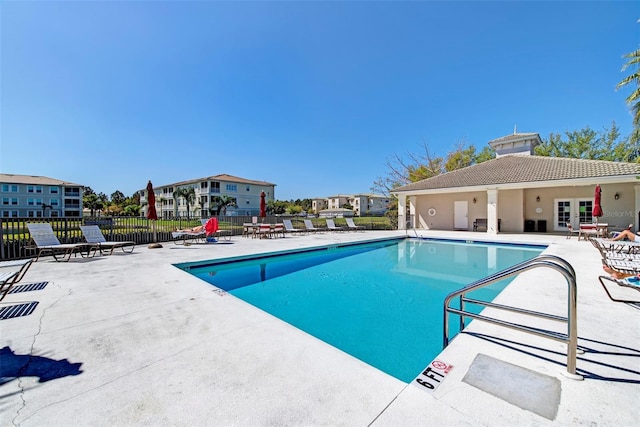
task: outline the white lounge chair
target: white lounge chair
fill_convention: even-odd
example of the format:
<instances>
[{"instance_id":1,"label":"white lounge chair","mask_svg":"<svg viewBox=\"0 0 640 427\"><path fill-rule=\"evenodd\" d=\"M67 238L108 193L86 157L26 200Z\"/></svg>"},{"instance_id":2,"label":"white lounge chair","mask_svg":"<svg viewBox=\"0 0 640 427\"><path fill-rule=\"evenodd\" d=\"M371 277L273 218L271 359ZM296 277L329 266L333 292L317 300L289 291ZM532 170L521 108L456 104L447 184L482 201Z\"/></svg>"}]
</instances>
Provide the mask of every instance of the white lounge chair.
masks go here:
<instances>
[{"instance_id":1,"label":"white lounge chair","mask_svg":"<svg viewBox=\"0 0 640 427\"><path fill-rule=\"evenodd\" d=\"M363 226L359 226L355 224L353 218L345 218L347 226L349 230L353 230L355 231L360 230L364 231L365 227Z\"/></svg>"},{"instance_id":2,"label":"white lounge chair","mask_svg":"<svg viewBox=\"0 0 640 427\"><path fill-rule=\"evenodd\" d=\"M27 227L29 231L31 238L34 242L38 251L35 261L41 256L46 253L51 253L57 262L63 261L65 262L69 261L72 254L79 253L84 257L90 257L94 256L98 248L97 244L83 243L61 244L55 235L51 226L49 223L27 223ZM59 260L58 255L63 255ZM86 255L82 252L86 250Z\"/></svg>"},{"instance_id":3,"label":"white lounge chair","mask_svg":"<svg viewBox=\"0 0 640 427\"><path fill-rule=\"evenodd\" d=\"M303 219L306 230L310 232L314 232L323 231L323 229L319 228L314 226L311 220L305 219L304 221Z\"/></svg>"},{"instance_id":4,"label":"white lounge chair","mask_svg":"<svg viewBox=\"0 0 640 427\"><path fill-rule=\"evenodd\" d=\"M285 220L287 219L283 220L283 221L285 232L294 233L304 232L307 230L303 229L295 228L293 225L291 220Z\"/></svg>"},{"instance_id":5,"label":"white lounge chair","mask_svg":"<svg viewBox=\"0 0 640 427\"><path fill-rule=\"evenodd\" d=\"M132 253L137 242L131 241L107 241L100 229L97 225L85 225L80 227L85 239L89 243L97 244L101 254L108 252L108 256L112 254L115 248L121 248L124 253Z\"/></svg>"},{"instance_id":6,"label":"white lounge chair","mask_svg":"<svg viewBox=\"0 0 640 427\"><path fill-rule=\"evenodd\" d=\"M327 229L331 231L344 231L345 229L344 227L340 226L336 226L334 220L332 219L326 219Z\"/></svg>"}]
</instances>

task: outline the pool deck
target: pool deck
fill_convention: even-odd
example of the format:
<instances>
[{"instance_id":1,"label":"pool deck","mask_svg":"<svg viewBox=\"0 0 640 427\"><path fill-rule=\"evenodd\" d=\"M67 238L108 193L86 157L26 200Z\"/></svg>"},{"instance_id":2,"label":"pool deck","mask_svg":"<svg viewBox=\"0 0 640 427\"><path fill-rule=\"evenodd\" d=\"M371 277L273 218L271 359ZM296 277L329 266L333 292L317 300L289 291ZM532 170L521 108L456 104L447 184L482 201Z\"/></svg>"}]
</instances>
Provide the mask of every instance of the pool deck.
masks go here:
<instances>
[{"instance_id":1,"label":"pool deck","mask_svg":"<svg viewBox=\"0 0 640 427\"><path fill-rule=\"evenodd\" d=\"M86 426L175 425L204 426L319 426L409 426L420 425L475 426L549 425L630 426L640 424L640 310L609 300L596 278L602 272L598 253L589 242L535 233L489 236L484 233L421 231L424 237L467 239L549 244L547 251L569 261L578 274L578 343L585 353L578 355L577 369L586 379L578 381L565 377L566 349L563 343L476 321L437 358L454 366L439 387L431 392L402 382L172 266L173 263L214 259L337 243L406 235L399 232L362 232L329 233L264 240L234 237L230 243L178 246L168 241L158 250L139 245L132 255L119 253L90 259L74 258L68 263L56 263L49 257L34 263L22 282L49 281L45 289L7 295L0 307L33 301L39 302L33 314L0 321L0 423L7 426L79 425ZM567 285L561 274L550 269L534 269L521 274L500 295L496 301L567 316ZM516 365L559 386L556 405L539 399L554 392L523 380L510 368ZM479 355L494 364L478 386L467 379L480 368ZM552 412L550 416L531 409L529 399ZM513 399L498 396L495 390L515 390ZM416 330L415 340L428 333L441 335L442 331ZM533 319L530 324L548 329L548 321ZM635 298L640 292L620 289Z\"/></svg>"}]
</instances>

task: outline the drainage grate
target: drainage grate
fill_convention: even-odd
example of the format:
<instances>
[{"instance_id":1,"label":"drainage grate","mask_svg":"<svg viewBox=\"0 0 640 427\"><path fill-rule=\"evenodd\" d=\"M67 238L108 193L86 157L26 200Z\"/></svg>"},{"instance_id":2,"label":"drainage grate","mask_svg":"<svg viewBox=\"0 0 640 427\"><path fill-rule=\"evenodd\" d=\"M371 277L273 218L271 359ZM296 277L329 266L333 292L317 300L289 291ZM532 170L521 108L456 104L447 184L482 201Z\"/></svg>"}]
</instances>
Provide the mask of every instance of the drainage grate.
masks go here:
<instances>
[{"instance_id":1,"label":"drainage grate","mask_svg":"<svg viewBox=\"0 0 640 427\"><path fill-rule=\"evenodd\" d=\"M2 320L19 317L30 315L35 309L39 302L34 300L33 302L26 303L4 307L0 308L0 320Z\"/></svg>"},{"instance_id":2,"label":"drainage grate","mask_svg":"<svg viewBox=\"0 0 640 427\"><path fill-rule=\"evenodd\" d=\"M10 290L9 294L26 292L33 291L41 290L45 288L47 286L48 282L46 281L44 282L32 283L14 286L13 289Z\"/></svg>"}]
</instances>

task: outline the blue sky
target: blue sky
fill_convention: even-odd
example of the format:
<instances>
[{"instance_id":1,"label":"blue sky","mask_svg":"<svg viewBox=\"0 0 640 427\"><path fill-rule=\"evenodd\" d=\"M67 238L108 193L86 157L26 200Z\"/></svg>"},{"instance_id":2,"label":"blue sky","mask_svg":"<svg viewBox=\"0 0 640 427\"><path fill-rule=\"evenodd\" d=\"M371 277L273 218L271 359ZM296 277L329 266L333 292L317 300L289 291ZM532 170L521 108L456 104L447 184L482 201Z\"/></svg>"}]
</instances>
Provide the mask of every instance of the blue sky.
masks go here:
<instances>
[{"instance_id":1,"label":"blue sky","mask_svg":"<svg viewBox=\"0 0 640 427\"><path fill-rule=\"evenodd\" d=\"M624 136L631 133L631 116L624 100L631 91L614 89L625 76L623 55L640 47L640 7L637 2L387 2L289 1L237 2L117 1L25 2L4 1L0 7L0 173L43 175L88 186L109 195L117 189L129 196L151 181L158 185L224 173L276 184L275 198L283 200L370 191L375 179L388 173L386 162L395 154L421 153L424 141L435 155L444 156L461 142L483 148L488 141L514 132L539 132L544 140L550 134L590 127L598 132L616 122Z\"/></svg>"}]
</instances>

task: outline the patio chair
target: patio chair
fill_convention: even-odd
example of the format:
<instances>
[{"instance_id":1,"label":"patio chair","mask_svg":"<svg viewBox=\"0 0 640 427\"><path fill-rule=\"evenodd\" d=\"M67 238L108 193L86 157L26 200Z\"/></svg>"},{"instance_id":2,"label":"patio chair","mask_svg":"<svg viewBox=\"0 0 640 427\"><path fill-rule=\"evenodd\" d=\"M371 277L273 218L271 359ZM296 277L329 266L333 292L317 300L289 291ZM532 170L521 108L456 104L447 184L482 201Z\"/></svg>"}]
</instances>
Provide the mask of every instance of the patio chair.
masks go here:
<instances>
[{"instance_id":1,"label":"patio chair","mask_svg":"<svg viewBox=\"0 0 640 427\"><path fill-rule=\"evenodd\" d=\"M86 241L97 245L101 255L103 255L108 252L108 256L112 254L114 249L119 248L125 253L132 253L137 242L131 241L107 241L100 229L97 225L84 225L80 227Z\"/></svg>"},{"instance_id":2,"label":"patio chair","mask_svg":"<svg viewBox=\"0 0 640 427\"><path fill-rule=\"evenodd\" d=\"M294 233L303 232L307 231L305 229L301 229L297 228L294 227L291 220L286 220L286 218L283 222L285 232Z\"/></svg>"},{"instance_id":3,"label":"patio chair","mask_svg":"<svg viewBox=\"0 0 640 427\"><path fill-rule=\"evenodd\" d=\"M280 236L284 238L285 237L285 233L284 224L278 223L273 226L272 233L274 237L276 237Z\"/></svg>"},{"instance_id":4,"label":"patio chair","mask_svg":"<svg viewBox=\"0 0 640 427\"><path fill-rule=\"evenodd\" d=\"M589 237L592 236L598 237L600 235L599 232L598 226L595 224L580 224L579 228L578 239L579 241L581 238L587 241Z\"/></svg>"},{"instance_id":5,"label":"patio chair","mask_svg":"<svg viewBox=\"0 0 640 427\"><path fill-rule=\"evenodd\" d=\"M570 239L572 235L577 234L579 238L579 236L580 230L578 229L579 230L574 229L571 223L567 222L568 233L566 237L568 239Z\"/></svg>"},{"instance_id":6,"label":"patio chair","mask_svg":"<svg viewBox=\"0 0 640 427\"><path fill-rule=\"evenodd\" d=\"M332 219L326 219L326 221L327 229L331 231L344 231L345 229L344 227L340 226L336 226L334 220Z\"/></svg>"},{"instance_id":7,"label":"patio chair","mask_svg":"<svg viewBox=\"0 0 640 427\"><path fill-rule=\"evenodd\" d=\"M263 238L270 238L273 236L273 232L271 224L260 224L257 231L257 236L262 239Z\"/></svg>"},{"instance_id":8,"label":"patio chair","mask_svg":"<svg viewBox=\"0 0 640 427\"><path fill-rule=\"evenodd\" d=\"M24 259L20 260L4 261L0 262L0 302L8 294L12 287L22 279L34 260L32 259Z\"/></svg>"},{"instance_id":9,"label":"patio chair","mask_svg":"<svg viewBox=\"0 0 640 427\"><path fill-rule=\"evenodd\" d=\"M98 245L90 243L81 243L61 244L55 235L51 226L49 223L27 223L30 235L36 246L37 254L35 261L38 261L39 257L46 253L50 252L56 261L68 262L72 254L80 253L81 257L94 257L98 249ZM86 250L86 255L82 252ZM61 254L61 258L57 257Z\"/></svg>"},{"instance_id":10,"label":"patio chair","mask_svg":"<svg viewBox=\"0 0 640 427\"><path fill-rule=\"evenodd\" d=\"M353 218L345 218L348 229L351 230L357 231L360 230L364 231L365 227L363 226L359 226L355 224Z\"/></svg>"},{"instance_id":11,"label":"patio chair","mask_svg":"<svg viewBox=\"0 0 640 427\"><path fill-rule=\"evenodd\" d=\"M323 231L323 229L319 228L314 226L311 220L307 219L306 219L304 220L303 220L306 230L310 232L316 232Z\"/></svg>"}]
</instances>

